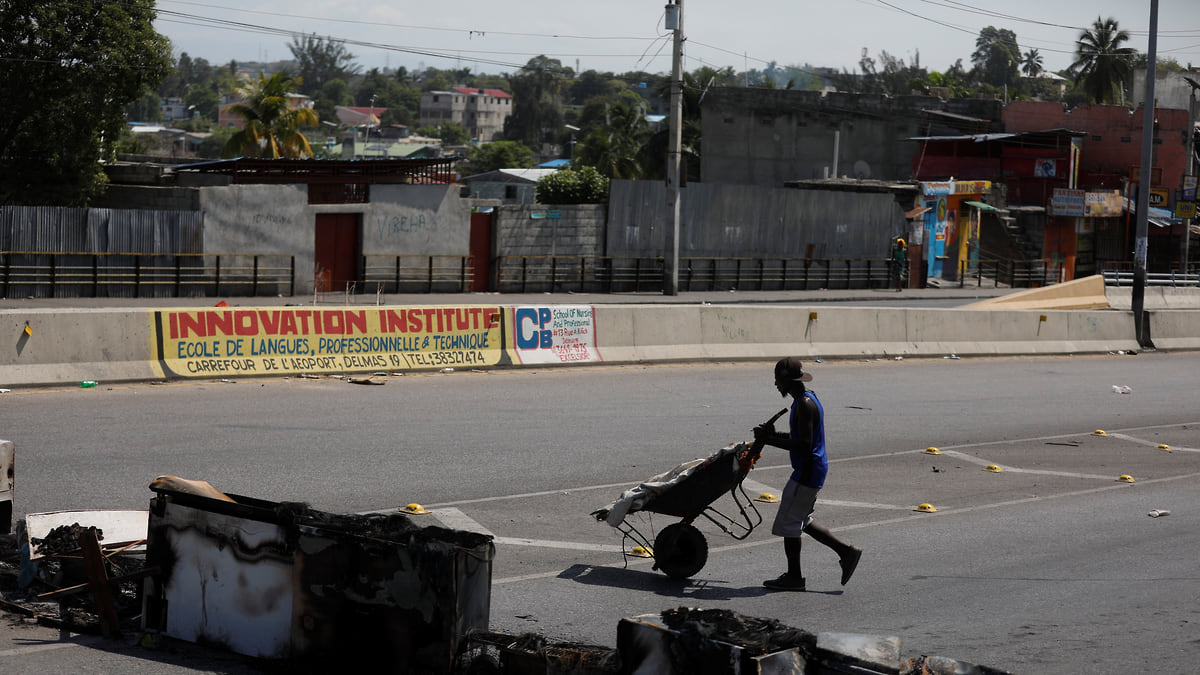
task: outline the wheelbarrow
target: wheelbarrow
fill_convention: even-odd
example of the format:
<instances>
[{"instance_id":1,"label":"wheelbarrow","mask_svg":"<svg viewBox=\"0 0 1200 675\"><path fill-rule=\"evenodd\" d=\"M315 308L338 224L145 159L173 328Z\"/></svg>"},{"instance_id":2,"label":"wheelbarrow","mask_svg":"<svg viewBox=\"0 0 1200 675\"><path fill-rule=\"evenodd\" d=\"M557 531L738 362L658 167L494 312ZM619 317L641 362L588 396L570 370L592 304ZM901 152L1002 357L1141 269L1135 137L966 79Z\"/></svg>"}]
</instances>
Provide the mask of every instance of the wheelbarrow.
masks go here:
<instances>
[{"instance_id":1,"label":"wheelbarrow","mask_svg":"<svg viewBox=\"0 0 1200 675\"><path fill-rule=\"evenodd\" d=\"M736 540L746 539L762 521L762 516L741 484L761 454L763 442L756 440L752 443L736 443L725 447L708 457L685 463L624 492L616 502L591 514L599 521L605 521L623 534L623 548L631 542L649 553L654 559L653 570L660 570L670 577L679 579L690 578L705 566L708 555L707 539L693 523L698 517L704 517ZM681 518L663 529L651 540L629 520L628 516L639 511ZM731 514L716 509L713 504L727 493L731 496L738 512ZM789 411L785 407L764 424L769 426Z\"/></svg>"}]
</instances>

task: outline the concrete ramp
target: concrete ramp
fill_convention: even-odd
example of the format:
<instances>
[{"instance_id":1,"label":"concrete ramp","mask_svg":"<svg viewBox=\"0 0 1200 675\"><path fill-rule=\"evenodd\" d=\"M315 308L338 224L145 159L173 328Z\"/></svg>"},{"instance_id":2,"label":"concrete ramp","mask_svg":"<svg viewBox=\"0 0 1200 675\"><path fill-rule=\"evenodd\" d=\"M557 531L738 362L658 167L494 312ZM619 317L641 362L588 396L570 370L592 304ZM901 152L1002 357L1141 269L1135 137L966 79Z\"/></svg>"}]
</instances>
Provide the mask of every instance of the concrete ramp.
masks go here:
<instances>
[{"instance_id":1,"label":"concrete ramp","mask_svg":"<svg viewBox=\"0 0 1200 675\"><path fill-rule=\"evenodd\" d=\"M1092 276L1040 288L1036 288L987 299L963 306L964 309L1034 309L1059 310L1097 309L1110 307L1106 292L1103 275Z\"/></svg>"}]
</instances>

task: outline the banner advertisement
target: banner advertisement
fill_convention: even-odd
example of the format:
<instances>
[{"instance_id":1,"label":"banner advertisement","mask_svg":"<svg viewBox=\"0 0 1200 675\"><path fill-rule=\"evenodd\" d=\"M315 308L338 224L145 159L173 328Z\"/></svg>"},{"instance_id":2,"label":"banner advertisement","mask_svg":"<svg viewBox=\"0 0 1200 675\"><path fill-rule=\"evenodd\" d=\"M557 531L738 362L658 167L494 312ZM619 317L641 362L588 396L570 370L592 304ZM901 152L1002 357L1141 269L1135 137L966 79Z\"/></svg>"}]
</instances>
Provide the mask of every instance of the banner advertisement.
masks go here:
<instances>
[{"instance_id":1,"label":"banner advertisement","mask_svg":"<svg viewBox=\"0 0 1200 675\"><path fill-rule=\"evenodd\" d=\"M166 376L191 377L377 371L498 365L504 357L503 310L497 306L422 306L414 307L327 308L277 307L155 310L151 315L156 354Z\"/></svg>"},{"instance_id":2,"label":"banner advertisement","mask_svg":"<svg viewBox=\"0 0 1200 675\"><path fill-rule=\"evenodd\" d=\"M596 362L603 361L596 347L596 327L593 306L556 305L552 306L521 306L511 308L511 347L514 361L522 364L535 363L549 364L554 363Z\"/></svg>"},{"instance_id":3,"label":"banner advertisement","mask_svg":"<svg viewBox=\"0 0 1200 675\"><path fill-rule=\"evenodd\" d=\"M1051 215L1058 216L1075 216L1080 217L1085 216L1086 193L1084 190L1055 188L1052 195L1051 206Z\"/></svg>"},{"instance_id":4,"label":"banner advertisement","mask_svg":"<svg viewBox=\"0 0 1200 675\"><path fill-rule=\"evenodd\" d=\"M1123 214L1123 201L1119 192L1087 192L1085 196L1085 217L1116 217Z\"/></svg>"}]
</instances>

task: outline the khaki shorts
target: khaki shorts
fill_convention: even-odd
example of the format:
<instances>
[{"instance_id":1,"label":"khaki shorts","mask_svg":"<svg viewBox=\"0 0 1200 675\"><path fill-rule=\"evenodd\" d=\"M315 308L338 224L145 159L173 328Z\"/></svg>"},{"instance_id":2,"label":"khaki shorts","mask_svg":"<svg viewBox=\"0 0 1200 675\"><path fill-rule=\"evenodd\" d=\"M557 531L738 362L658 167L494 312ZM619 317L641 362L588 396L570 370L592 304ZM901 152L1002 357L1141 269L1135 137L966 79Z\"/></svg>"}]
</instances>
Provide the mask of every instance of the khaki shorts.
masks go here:
<instances>
[{"instance_id":1,"label":"khaki shorts","mask_svg":"<svg viewBox=\"0 0 1200 675\"><path fill-rule=\"evenodd\" d=\"M807 526L812 522L815 503L819 489L804 486L790 479L784 489L779 508L772 529L772 535L787 537L799 537Z\"/></svg>"}]
</instances>

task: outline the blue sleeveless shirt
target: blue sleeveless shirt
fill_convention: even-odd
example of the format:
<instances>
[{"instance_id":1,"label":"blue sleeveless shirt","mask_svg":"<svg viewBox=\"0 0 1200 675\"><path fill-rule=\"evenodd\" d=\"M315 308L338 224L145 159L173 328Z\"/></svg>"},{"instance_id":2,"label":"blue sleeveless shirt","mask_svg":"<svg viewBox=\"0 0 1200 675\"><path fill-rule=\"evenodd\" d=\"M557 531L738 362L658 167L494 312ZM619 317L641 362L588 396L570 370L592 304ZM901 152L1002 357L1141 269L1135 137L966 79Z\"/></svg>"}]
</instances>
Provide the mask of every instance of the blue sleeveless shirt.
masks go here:
<instances>
[{"instance_id":1,"label":"blue sleeveless shirt","mask_svg":"<svg viewBox=\"0 0 1200 675\"><path fill-rule=\"evenodd\" d=\"M814 489L822 489L828 470L828 464L825 443L823 407L814 392L808 391L794 401L789 418L790 438L798 439L796 419L797 414L807 414L803 399L808 398L813 401L819 414L812 427L812 448L808 451L812 456L811 474L805 475L805 450L790 451L793 472L790 478L801 484Z\"/></svg>"}]
</instances>

